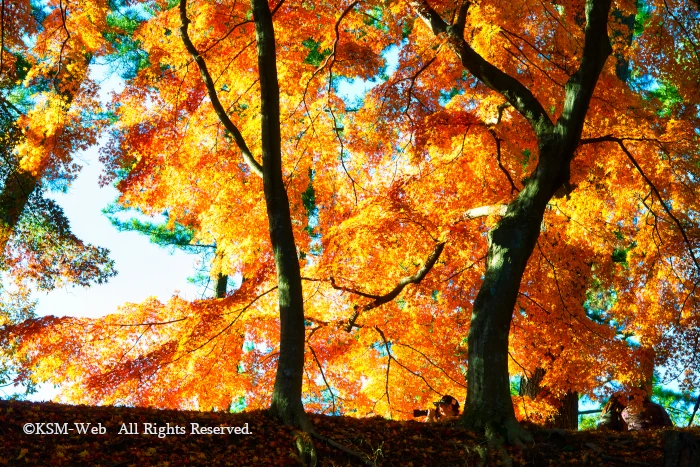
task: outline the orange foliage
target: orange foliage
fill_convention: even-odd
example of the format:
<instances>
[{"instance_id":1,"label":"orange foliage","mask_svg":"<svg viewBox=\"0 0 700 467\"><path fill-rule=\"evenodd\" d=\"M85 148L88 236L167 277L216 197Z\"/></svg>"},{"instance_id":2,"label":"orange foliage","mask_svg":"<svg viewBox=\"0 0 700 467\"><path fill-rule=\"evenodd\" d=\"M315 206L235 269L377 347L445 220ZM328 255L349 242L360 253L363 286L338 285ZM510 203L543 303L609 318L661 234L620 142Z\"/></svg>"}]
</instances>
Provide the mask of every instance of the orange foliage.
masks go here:
<instances>
[{"instance_id":1,"label":"orange foliage","mask_svg":"<svg viewBox=\"0 0 700 467\"><path fill-rule=\"evenodd\" d=\"M443 36L435 36L404 2L286 1L274 12L281 97L283 166L304 281L307 340L304 388L308 409L407 418L413 410L446 393L465 397L466 343L472 304L482 278L486 248L485 233L499 218L497 206L510 202L524 185L537 163L537 143L527 122L498 95L467 74ZM615 57L608 60L588 110L583 139L571 167L570 187L551 200L521 286L510 337L511 375L545 368L548 393L561 396L569 390L590 394L610 378L632 387L644 378L645 353L633 350L637 344L656 350L656 362L683 376L687 388L697 388L695 343L699 334L698 269L698 104L697 23L683 36L686 14L699 15L683 2L649 2L646 23L627 44L622 38L632 33L619 18L635 12L635 1L619 1L609 23ZM150 60L114 99L115 132L104 155L108 181L117 180L122 204L153 215L167 210L170 220L194 228L197 242L215 243L223 259L216 270L244 280L227 298L188 302L180 298L126 305L117 313L97 320L47 319L11 330L22 339L36 377L64 384L66 401L225 410L241 396L250 408L264 407L272 389L279 335L274 289L276 284L260 178L253 175L213 111L198 72L180 39L178 11L161 4L134 33ZM464 34L477 52L528 87L553 119L561 115L565 83L579 62L584 31L583 2L546 3L525 0L508 3L485 1L470 6ZM254 30L245 1L190 2L190 36L205 58L227 112L259 159L260 107ZM373 305L404 279L417 273L440 243L445 246L429 273L385 304ZM377 82L355 103L339 94L339 81L356 77ZM551 404L517 397L514 404L518 411L551 416ZM658 99L652 88L661 85L677 90L680 102ZM620 80L615 59L627 61L635 81ZM444 17L451 17L455 2L429 2ZM390 53L398 54L397 70L387 68ZM472 214L481 206L495 206L486 216ZM42 166L28 155L26 166Z\"/></svg>"}]
</instances>

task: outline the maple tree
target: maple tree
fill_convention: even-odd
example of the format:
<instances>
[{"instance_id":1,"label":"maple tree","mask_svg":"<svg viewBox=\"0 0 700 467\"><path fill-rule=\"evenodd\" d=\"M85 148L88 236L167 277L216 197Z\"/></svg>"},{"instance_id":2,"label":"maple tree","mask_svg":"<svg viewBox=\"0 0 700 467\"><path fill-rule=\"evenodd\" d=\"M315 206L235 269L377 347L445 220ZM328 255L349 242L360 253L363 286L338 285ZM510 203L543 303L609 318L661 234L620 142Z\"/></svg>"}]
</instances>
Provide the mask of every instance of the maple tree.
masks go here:
<instances>
[{"instance_id":1,"label":"maple tree","mask_svg":"<svg viewBox=\"0 0 700 467\"><path fill-rule=\"evenodd\" d=\"M590 394L611 379L629 388L639 386L656 364L681 377L686 389L696 388L698 251L698 9L693 2L568 1L550 5L526 0L505 6L495 2L285 2L265 3L152 2L112 13L128 19L116 35L131 66L126 88L114 99L115 128L104 158L108 181L117 181L122 205L155 215L167 211L169 228L184 226L193 233L188 243L217 245L213 273L243 278L239 286L225 297L189 302L179 298L125 305L120 313L95 320L52 317L26 322L7 331L23 337L25 355L37 376L63 382L69 401L226 409L243 397L248 408L259 408L271 401L285 421L305 426L302 403L313 410L408 418L413 409L447 392L466 400L465 422L515 443L528 438L515 421L534 412L549 418L568 393ZM541 375L537 397L511 396L509 374ZM341 94L344 80L373 80L373 86L355 100Z\"/></svg>"},{"instance_id":2,"label":"maple tree","mask_svg":"<svg viewBox=\"0 0 700 467\"><path fill-rule=\"evenodd\" d=\"M104 121L100 118L95 85L87 76L89 64L94 56L104 51L99 2L81 2L70 5L59 2L48 2L40 6L27 1L3 1L1 6L0 63L0 127L2 132L0 154L0 238L2 291L0 295L0 321L3 326L33 317L35 302L31 294L36 290L48 291L58 286L101 284L115 274L113 261L108 258L108 250L84 243L73 234L61 208L45 195L51 190L66 190L80 168L72 159L75 153L94 144ZM32 385L26 373L13 363L18 342L13 340L2 347L2 381L6 385L22 382Z\"/></svg>"}]
</instances>

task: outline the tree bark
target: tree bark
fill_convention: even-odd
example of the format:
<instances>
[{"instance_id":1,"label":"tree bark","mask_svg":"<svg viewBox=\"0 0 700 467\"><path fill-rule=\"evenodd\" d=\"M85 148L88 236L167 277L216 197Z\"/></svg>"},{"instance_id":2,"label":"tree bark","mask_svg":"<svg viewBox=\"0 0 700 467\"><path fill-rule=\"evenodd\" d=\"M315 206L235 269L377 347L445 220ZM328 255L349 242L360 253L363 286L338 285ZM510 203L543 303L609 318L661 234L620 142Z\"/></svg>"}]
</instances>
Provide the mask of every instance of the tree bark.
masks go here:
<instances>
[{"instance_id":1,"label":"tree bark","mask_svg":"<svg viewBox=\"0 0 700 467\"><path fill-rule=\"evenodd\" d=\"M560 404L558 411L550 422L544 425L549 428L556 428L574 430L578 430L578 393L570 391L562 398L558 400ZM541 382L545 374L545 370L541 367L536 368L531 377L522 376L520 381L519 396L527 396L534 400L542 393Z\"/></svg>"},{"instance_id":2,"label":"tree bark","mask_svg":"<svg viewBox=\"0 0 700 467\"><path fill-rule=\"evenodd\" d=\"M222 298L226 297L228 280L228 275L220 273L217 275L216 292L216 298Z\"/></svg>"},{"instance_id":3,"label":"tree bark","mask_svg":"<svg viewBox=\"0 0 700 467\"><path fill-rule=\"evenodd\" d=\"M411 5L436 35L446 34L451 47L465 68L484 84L502 95L530 124L538 141L539 157L538 165L524 188L508 206L505 215L487 235L488 251L484 279L474 303L468 339L468 388L464 423L475 429L485 430L490 439L507 439L510 444L520 444L531 439L519 426L515 418L508 375L508 341L511 319L523 273L537 240L546 206L556 190L569 180L570 164L579 143L587 109L604 63L612 52L607 30L611 0L587 0L585 10L586 21L584 46L579 68L566 83L564 109L554 125L542 105L524 85L480 56L465 40L461 18L454 24L449 24L424 0L412 0Z\"/></svg>"},{"instance_id":4,"label":"tree bark","mask_svg":"<svg viewBox=\"0 0 700 467\"><path fill-rule=\"evenodd\" d=\"M551 427L570 430L578 430L578 408L579 396L578 392L569 391L560 401L562 405L560 407L552 422Z\"/></svg>"},{"instance_id":5,"label":"tree bark","mask_svg":"<svg viewBox=\"0 0 700 467\"><path fill-rule=\"evenodd\" d=\"M541 389L541 381L545 374L545 370L543 368L537 367L530 378L525 375L521 376L519 388L519 396L527 396L534 400L540 393Z\"/></svg>"},{"instance_id":6,"label":"tree bark","mask_svg":"<svg viewBox=\"0 0 700 467\"><path fill-rule=\"evenodd\" d=\"M279 91L276 64L275 38L271 12L266 0L251 0L257 40L258 61L260 81L262 129L261 127L263 181L270 235L277 270L280 317L280 354L273 392L271 409L287 424L310 429L310 424L302 406L301 395L304 359L305 335L301 276L291 219L288 196L284 185L282 167L279 98Z\"/></svg>"},{"instance_id":7,"label":"tree bark","mask_svg":"<svg viewBox=\"0 0 700 467\"><path fill-rule=\"evenodd\" d=\"M17 170L9 173L4 183L3 189L0 193L0 256L2 256L9 240L28 202L30 195L35 191L39 184L40 176L35 176L28 172Z\"/></svg>"},{"instance_id":8,"label":"tree bark","mask_svg":"<svg viewBox=\"0 0 700 467\"><path fill-rule=\"evenodd\" d=\"M305 463L316 465L316 454L309 435L317 435L304 410L301 398L305 343L305 333L301 277L292 224L288 197L284 183L282 169L279 92L276 64L275 35L272 19L272 13L266 0L251 0L257 42L258 68L260 83L262 164L258 164L235 124L231 121L218 97L215 85L204 60L192 42L187 32L189 23L186 0L180 0L181 31L183 42L199 69L214 110L224 126L233 136L252 172L262 176L269 231L276 266L280 320L280 351L270 411L285 424L300 428L305 432L297 436L297 446Z\"/></svg>"}]
</instances>

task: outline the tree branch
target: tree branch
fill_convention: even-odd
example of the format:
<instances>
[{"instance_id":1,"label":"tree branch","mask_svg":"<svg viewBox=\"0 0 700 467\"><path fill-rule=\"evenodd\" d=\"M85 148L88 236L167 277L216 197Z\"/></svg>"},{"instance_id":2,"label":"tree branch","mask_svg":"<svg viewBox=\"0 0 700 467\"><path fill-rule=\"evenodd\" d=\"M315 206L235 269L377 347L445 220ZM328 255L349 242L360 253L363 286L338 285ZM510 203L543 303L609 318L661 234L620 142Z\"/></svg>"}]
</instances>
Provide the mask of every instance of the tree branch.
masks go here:
<instances>
[{"instance_id":1,"label":"tree branch","mask_svg":"<svg viewBox=\"0 0 700 467\"><path fill-rule=\"evenodd\" d=\"M190 38L187 31L190 21L187 16L187 0L180 0L180 6L179 4L181 24L180 30L183 42L188 52L192 57L199 68L202 79L205 84L212 106L224 127L233 137L236 144L241 151L244 159L254 173L262 178L263 174L262 169L262 165L257 162L236 125L231 121L219 99L214 82L209 72L205 61L202 55L200 55Z\"/></svg>"},{"instance_id":2,"label":"tree branch","mask_svg":"<svg viewBox=\"0 0 700 467\"><path fill-rule=\"evenodd\" d=\"M475 219L481 217L485 217L491 215L497 215L504 216L506 212L507 205L503 204L498 204L494 205L489 205L473 208L466 211L452 224L454 225L466 221Z\"/></svg>"},{"instance_id":3,"label":"tree branch","mask_svg":"<svg viewBox=\"0 0 700 467\"><path fill-rule=\"evenodd\" d=\"M565 101L562 113L556 124L556 132L563 137L565 145L571 150L571 155L579 142L583 125L596 84L601 71L607 59L612 52L607 30L609 12L612 0L586 0L586 22L584 47L578 71L566 82Z\"/></svg>"},{"instance_id":4,"label":"tree branch","mask_svg":"<svg viewBox=\"0 0 700 467\"><path fill-rule=\"evenodd\" d=\"M326 378L325 374L317 356L312 346L309 344L309 348L321 374L323 380L331 396L332 402L332 409L334 415L336 412L335 396Z\"/></svg>"},{"instance_id":5,"label":"tree branch","mask_svg":"<svg viewBox=\"0 0 700 467\"><path fill-rule=\"evenodd\" d=\"M459 37L463 37L466 24L466 19L471 2L468 0L464 0L460 6L457 18L452 27L453 32Z\"/></svg>"},{"instance_id":6,"label":"tree branch","mask_svg":"<svg viewBox=\"0 0 700 467\"><path fill-rule=\"evenodd\" d=\"M464 384L459 382L450 376L443 368L432 361L429 357L419 350L415 348L410 345L396 342L395 345L402 346L408 348L424 357L426 361L439 370L449 379L456 384L464 388L468 387Z\"/></svg>"},{"instance_id":7,"label":"tree branch","mask_svg":"<svg viewBox=\"0 0 700 467\"><path fill-rule=\"evenodd\" d=\"M469 72L491 89L501 94L525 117L537 134L548 132L553 128L553 123L542 106L529 89L516 79L501 70L479 55L466 41L456 28L448 25L432 7L424 0L411 0L411 4L418 15L428 24L435 35L446 34L449 39L451 46L463 65Z\"/></svg>"},{"instance_id":8,"label":"tree branch","mask_svg":"<svg viewBox=\"0 0 700 467\"><path fill-rule=\"evenodd\" d=\"M619 138L609 135L582 140L582 144L587 144L603 142L614 142L618 144L621 149L643 178L645 182L656 196L661 204L664 210L678 228L682 236L687 248L692 261L696 269L700 274L700 264L694 252L693 246L688 237L685 229L677 217L671 211L667 203L665 202L656 186L648 177L634 157L624 144L625 138ZM656 217L649 207L646 208Z\"/></svg>"},{"instance_id":9,"label":"tree branch","mask_svg":"<svg viewBox=\"0 0 700 467\"><path fill-rule=\"evenodd\" d=\"M511 188L511 195L519 192L510 174L507 169L503 165L501 159L501 139L497 135L494 129L492 128L487 129L495 141L496 147L496 158L499 169L504 173L510 184ZM500 119L500 115L501 111L499 113L499 121Z\"/></svg>"},{"instance_id":10,"label":"tree branch","mask_svg":"<svg viewBox=\"0 0 700 467\"><path fill-rule=\"evenodd\" d=\"M384 346L388 356L388 366L392 360L398 365L410 373L419 378L423 381L430 390L441 396L443 394L433 388L423 376L411 370L399 362L392 354L389 345L389 343L384 333L378 326L374 326L374 328L379 334L382 339ZM388 367L387 369L386 389L387 400L389 400L388 385Z\"/></svg>"},{"instance_id":11,"label":"tree branch","mask_svg":"<svg viewBox=\"0 0 700 467\"><path fill-rule=\"evenodd\" d=\"M387 294L380 296L375 296L373 301L361 307L355 305L355 311L345 327L346 332L350 332L355 325L355 323L361 312L365 312L378 307L395 299L408 284L419 284L432 268L440 256L445 246L445 242L440 242L435 245L434 249L430 254L421 268L413 275L404 277L398 281L397 285ZM355 293L352 290L347 290Z\"/></svg>"}]
</instances>

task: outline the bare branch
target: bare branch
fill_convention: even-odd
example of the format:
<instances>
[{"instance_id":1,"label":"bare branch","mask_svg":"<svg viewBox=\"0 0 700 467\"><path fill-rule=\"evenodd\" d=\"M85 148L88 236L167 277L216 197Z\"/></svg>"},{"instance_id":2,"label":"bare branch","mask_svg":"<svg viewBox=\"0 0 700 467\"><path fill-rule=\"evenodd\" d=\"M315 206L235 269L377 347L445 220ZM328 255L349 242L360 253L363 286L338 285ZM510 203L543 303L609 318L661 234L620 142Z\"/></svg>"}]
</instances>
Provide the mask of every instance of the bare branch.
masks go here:
<instances>
[{"instance_id":1,"label":"bare branch","mask_svg":"<svg viewBox=\"0 0 700 467\"><path fill-rule=\"evenodd\" d=\"M629 139L623 138L619 138L609 135L600 137L587 139L580 142L583 144L588 144L602 142L615 142L622 150L660 202L664 210L678 228L683 238L690 256L695 266L696 270L700 273L700 264L694 252L693 246L688 237L685 229L680 221L671 211L668 205L664 200L656 186L648 177L632 154L625 145L624 141ZM649 209L652 214L654 213Z\"/></svg>"},{"instance_id":2,"label":"bare branch","mask_svg":"<svg viewBox=\"0 0 700 467\"><path fill-rule=\"evenodd\" d=\"M334 415L336 412L335 396L333 391L330 386L326 378L325 374L316 354L312 346L309 344L309 348L321 374L323 380L331 396L332 402L332 411Z\"/></svg>"},{"instance_id":3,"label":"bare branch","mask_svg":"<svg viewBox=\"0 0 700 467\"><path fill-rule=\"evenodd\" d=\"M489 128L489 132L493 138L496 144L496 157L499 169L504 173L509 182L511 186L511 195L520 192L515 185L514 181L511 176L507 169L503 165L501 159L501 139L496 135L495 131L491 128ZM499 121L501 116L502 111L499 111Z\"/></svg>"},{"instance_id":4,"label":"bare branch","mask_svg":"<svg viewBox=\"0 0 700 467\"><path fill-rule=\"evenodd\" d=\"M419 350L415 348L410 345L396 342L395 345L403 346L421 355L426 361L439 370L449 379L456 384L465 388L467 388L465 384L461 383L450 376L443 368L432 361L429 357Z\"/></svg>"}]
</instances>

